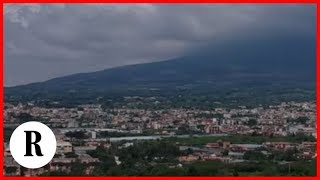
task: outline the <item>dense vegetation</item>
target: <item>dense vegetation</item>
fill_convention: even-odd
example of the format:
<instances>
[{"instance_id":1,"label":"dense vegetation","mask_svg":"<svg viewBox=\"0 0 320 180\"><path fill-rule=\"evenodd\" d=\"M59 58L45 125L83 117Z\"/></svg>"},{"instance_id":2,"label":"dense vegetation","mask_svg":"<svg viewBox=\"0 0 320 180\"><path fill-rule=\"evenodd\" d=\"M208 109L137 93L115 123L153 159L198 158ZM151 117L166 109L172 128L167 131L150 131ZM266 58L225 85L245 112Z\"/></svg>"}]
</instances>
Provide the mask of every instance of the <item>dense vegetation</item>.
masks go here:
<instances>
[{"instance_id":1,"label":"dense vegetation","mask_svg":"<svg viewBox=\"0 0 320 180\"><path fill-rule=\"evenodd\" d=\"M4 142L9 142L10 138L12 134L15 129L16 128L12 128L6 127L4 129Z\"/></svg>"},{"instance_id":2,"label":"dense vegetation","mask_svg":"<svg viewBox=\"0 0 320 180\"><path fill-rule=\"evenodd\" d=\"M246 152L244 158L248 162L234 163L225 163L218 161L196 161L188 163L179 163L176 157L191 152L185 151L179 151L176 145L172 142L158 141L148 141L144 142L137 142L126 148L117 148L119 144L113 146L109 149L99 147L95 150L88 153L93 157L98 158L102 161L96 164L92 174L96 176L182 176L255 176L259 175L270 176L286 176L290 175L301 176L314 176L316 172L316 164L315 160L303 160L295 161L292 155L292 152L276 152L271 156L267 156L255 151L250 151ZM52 174L44 174L47 175L84 175L84 169L90 165L88 164L75 163L72 170L71 174L68 174L60 172L55 172ZM120 164L115 164L115 157L116 155L119 159Z\"/></svg>"},{"instance_id":3,"label":"dense vegetation","mask_svg":"<svg viewBox=\"0 0 320 180\"><path fill-rule=\"evenodd\" d=\"M310 141L315 142L316 140L313 136L309 136L300 133L282 137L263 136L251 135L253 136L244 135L234 135L218 137L212 136L199 137L181 138L171 137L173 138L166 138L162 140L164 141L177 143L181 145L204 145L208 143L211 143L216 142L219 140L227 141L231 142L235 144L248 144L246 143L260 144L264 142L285 142L300 143L306 141Z\"/></svg>"},{"instance_id":4,"label":"dense vegetation","mask_svg":"<svg viewBox=\"0 0 320 180\"><path fill-rule=\"evenodd\" d=\"M56 108L54 107L76 107L77 105L95 103L102 104L104 109L128 107L126 108L153 109L170 109L174 108L209 109L220 107L233 108L238 108L238 106L256 107L261 105L265 106L279 104L282 102L297 101L295 102L310 101L315 101L315 94L314 87L312 86L300 89L291 87L270 85L272 86L257 86L237 88L219 88L207 86L193 88L191 89L164 89L156 91L152 90L121 90L97 92L95 91L63 92L47 93L43 92L34 94L23 95L16 92L13 97L9 92L6 94L5 101L11 103L16 104L20 102L32 102L39 106Z\"/></svg>"}]
</instances>

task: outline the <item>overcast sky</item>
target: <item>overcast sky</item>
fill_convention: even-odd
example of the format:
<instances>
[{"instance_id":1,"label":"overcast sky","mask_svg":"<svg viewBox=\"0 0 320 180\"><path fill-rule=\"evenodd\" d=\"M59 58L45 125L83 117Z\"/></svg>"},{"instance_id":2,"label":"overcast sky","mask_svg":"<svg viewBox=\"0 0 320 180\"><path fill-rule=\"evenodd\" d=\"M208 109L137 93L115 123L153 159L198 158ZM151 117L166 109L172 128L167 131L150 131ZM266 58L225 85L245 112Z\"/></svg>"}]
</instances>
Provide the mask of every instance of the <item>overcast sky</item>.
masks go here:
<instances>
[{"instance_id":1,"label":"overcast sky","mask_svg":"<svg viewBox=\"0 0 320 180\"><path fill-rule=\"evenodd\" d=\"M226 38L235 38L242 34L259 33L263 35L270 35L282 33L296 33L300 35L315 33L315 5L250 5L246 4L230 5L157 5L153 4L125 5L62 5L5 5L5 86L18 85L47 80L56 77L82 72L90 72L117 66L163 60L174 57L182 56L203 44L209 43L213 41L222 41Z\"/></svg>"}]
</instances>

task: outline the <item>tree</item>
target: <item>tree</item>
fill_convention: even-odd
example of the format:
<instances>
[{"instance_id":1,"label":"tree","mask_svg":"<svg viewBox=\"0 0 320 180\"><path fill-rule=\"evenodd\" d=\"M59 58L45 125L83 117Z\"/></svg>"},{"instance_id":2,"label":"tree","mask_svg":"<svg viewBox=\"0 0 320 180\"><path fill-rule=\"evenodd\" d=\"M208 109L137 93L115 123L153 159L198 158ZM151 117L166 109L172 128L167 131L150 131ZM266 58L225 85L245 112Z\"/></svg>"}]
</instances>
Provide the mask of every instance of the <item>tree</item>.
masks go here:
<instances>
[{"instance_id":1,"label":"tree","mask_svg":"<svg viewBox=\"0 0 320 180\"><path fill-rule=\"evenodd\" d=\"M190 166L187 170L187 175L190 176L195 176L199 175L198 171L197 170L194 166Z\"/></svg>"},{"instance_id":2,"label":"tree","mask_svg":"<svg viewBox=\"0 0 320 180\"><path fill-rule=\"evenodd\" d=\"M35 119L33 116L28 113L20 113L16 118L18 119L20 123L24 123L30 121L34 121Z\"/></svg>"},{"instance_id":3,"label":"tree","mask_svg":"<svg viewBox=\"0 0 320 180\"><path fill-rule=\"evenodd\" d=\"M222 156L228 156L229 152L229 150L226 150L222 151Z\"/></svg>"},{"instance_id":4,"label":"tree","mask_svg":"<svg viewBox=\"0 0 320 180\"><path fill-rule=\"evenodd\" d=\"M244 154L243 158L246 160L263 160L267 159L265 155L259 151L246 151Z\"/></svg>"},{"instance_id":5,"label":"tree","mask_svg":"<svg viewBox=\"0 0 320 180\"><path fill-rule=\"evenodd\" d=\"M65 135L68 137L78 139L84 139L88 137L86 134L86 131L75 131L73 132L67 132Z\"/></svg>"},{"instance_id":6,"label":"tree","mask_svg":"<svg viewBox=\"0 0 320 180\"><path fill-rule=\"evenodd\" d=\"M13 167L15 166L11 167L5 167L5 172L8 174L15 173L17 171L17 167Z\"/></svg>"},{"instance_id":7,"label":"tree","mask_svg":"<svg viewBox=\"0 0 320 180\"><path fill-rule=\"evenodd\" d=\"M75 176L81 176L85 175L86 164L81 163L78 161L77 161L71 164L71 171L70 175Z\"/></svg>"},{"instance_id":8,"label":"tree","mask_svg":"<svg viewBox=\"0 0 320 180\"><path fill-rule=\"evenodd\" d=\"M68 158L77 158L78 156L78 155L72 152L67 152L69 153L65 153L65 157Z\"/></svg>"},{"instance_id":9,"label":"tree","mask_svg":"<svg viewBox=\"0 0 320 180\"><path fill-rule=\"evenodd\" d=\"M301 124L306 124L306 122L310 120L308 117L302 116L304 117L299 117L294 121Z\"/></svg>"},{"instance_id":10,"label":"tree","mask_svg":"<svg viewBox=\"0 0 320 180\"><path fill-rule=\"evenodd\" d=\"M255 119L249 119L248 123L247 121L248 126L253 126L257 125L257 120Z\"/></svg>"}]
</instances>

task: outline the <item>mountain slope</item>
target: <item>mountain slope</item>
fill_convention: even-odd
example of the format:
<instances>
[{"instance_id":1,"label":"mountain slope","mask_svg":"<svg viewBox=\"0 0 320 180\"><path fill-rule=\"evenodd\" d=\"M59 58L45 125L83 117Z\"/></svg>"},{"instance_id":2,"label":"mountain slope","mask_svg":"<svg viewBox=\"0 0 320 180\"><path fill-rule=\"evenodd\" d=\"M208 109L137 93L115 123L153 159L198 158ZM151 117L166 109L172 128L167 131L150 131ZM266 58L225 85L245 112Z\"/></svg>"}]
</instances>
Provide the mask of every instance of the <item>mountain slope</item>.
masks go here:
<instances>
[{"instance_id":1,"label":"mountain slope","mask_svg":"<svg viewBox=\"0 0 320 180\"><path fill-rule=\"evenodd\" d=\"M173 59L159 62L124 66L91 73L83 73L54 79L44 82L8 88L5 88L5 95L10 96L21 95L25 96L39 94L43 94L71 92L99 92L120 91L146 89L157 89L165 91L174 90L181 88L197 89L197 87L208 88L236 87L254 85L254 86L285 85L302 88L308 86L314 86L315 82L315 37L296 36L284 35L283 36L267 37L241 38L235 41L231 40L227 40L224 42L210 44L197 51L183 57Z\"/></svg>"}]
</instances>

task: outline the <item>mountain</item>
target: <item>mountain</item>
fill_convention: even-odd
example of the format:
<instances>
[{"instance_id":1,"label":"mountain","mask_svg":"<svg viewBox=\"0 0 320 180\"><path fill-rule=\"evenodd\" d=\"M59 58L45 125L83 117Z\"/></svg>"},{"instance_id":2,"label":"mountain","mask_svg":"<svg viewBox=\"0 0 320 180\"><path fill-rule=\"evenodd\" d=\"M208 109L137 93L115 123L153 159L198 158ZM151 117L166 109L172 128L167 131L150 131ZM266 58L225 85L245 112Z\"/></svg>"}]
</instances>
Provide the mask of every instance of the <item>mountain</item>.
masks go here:
<instances>
[{"instance_id":1,"label":"mountain","mask_svg":"<svg viewBox=\"0 0 320 180\"><path fill-rule=\"evenodd\" d=\"M187 89L191 91L198 88L207 89L219 89L227 87L235 88L245 86L268 87L276 85L297 88L314 87L315 83L315 65L316 59L315 40L314 36L281 35L281 36L266 37L260 36L238 38L237 40L229 39L208 44L185 56L164 61L142 64L123 66L96 72L76 74L68 76L57 78L44 82L5 88L5 96L32 96L54 94L61 94L69 92L90 93L99 93L136 91L143 90L174 91L178 89Z\"/></svg>"}]
</instances>

